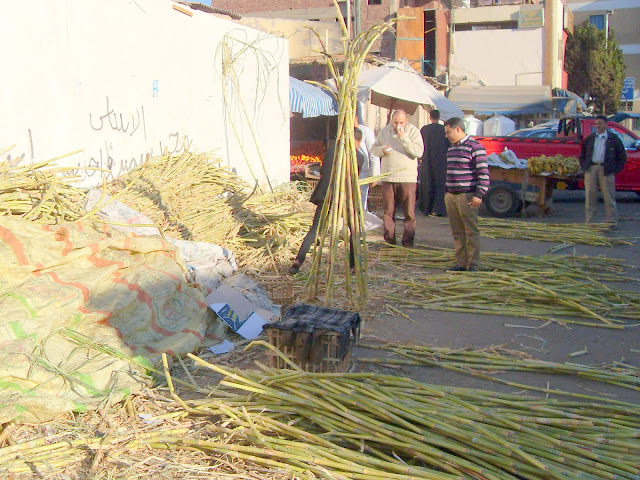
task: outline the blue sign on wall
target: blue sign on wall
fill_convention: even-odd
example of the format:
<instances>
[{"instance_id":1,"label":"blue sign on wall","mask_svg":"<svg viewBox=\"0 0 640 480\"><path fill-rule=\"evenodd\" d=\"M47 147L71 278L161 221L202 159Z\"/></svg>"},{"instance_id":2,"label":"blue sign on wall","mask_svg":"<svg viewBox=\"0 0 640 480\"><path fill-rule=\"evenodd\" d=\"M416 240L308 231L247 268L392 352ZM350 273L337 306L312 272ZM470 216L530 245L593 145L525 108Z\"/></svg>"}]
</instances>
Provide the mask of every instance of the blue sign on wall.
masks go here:
<instances>
[{"instance_id":1,"label":"blue sign on wall","mask_svg":"<svg viewBox=\"0 0 640 480\"><path fill-rule=\"evenodd\" d=\"M624 81L621 99L623 101L633 101L634 97L635 77L625 77Z\"/></svg>"}]
</instances>

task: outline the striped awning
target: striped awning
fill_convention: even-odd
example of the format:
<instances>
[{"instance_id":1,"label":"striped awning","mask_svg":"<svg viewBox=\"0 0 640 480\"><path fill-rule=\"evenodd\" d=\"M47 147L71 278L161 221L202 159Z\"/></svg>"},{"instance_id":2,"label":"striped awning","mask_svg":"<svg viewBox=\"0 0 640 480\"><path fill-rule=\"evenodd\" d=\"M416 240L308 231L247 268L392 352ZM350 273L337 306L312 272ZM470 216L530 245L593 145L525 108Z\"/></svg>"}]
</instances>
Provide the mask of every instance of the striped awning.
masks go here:
<instances>
[{"instance_id":1,"label":"striped awning","mask_svg":"<svg viewBox=\"0 0 640 480\"><path fill-rule=\"evenodd\" d=\"M332 95L319 88L289 76L289 88L290 112L301 113L303 118L315 117L323 115L338 115L336 99Z\"/></svg>"}]
</instances>

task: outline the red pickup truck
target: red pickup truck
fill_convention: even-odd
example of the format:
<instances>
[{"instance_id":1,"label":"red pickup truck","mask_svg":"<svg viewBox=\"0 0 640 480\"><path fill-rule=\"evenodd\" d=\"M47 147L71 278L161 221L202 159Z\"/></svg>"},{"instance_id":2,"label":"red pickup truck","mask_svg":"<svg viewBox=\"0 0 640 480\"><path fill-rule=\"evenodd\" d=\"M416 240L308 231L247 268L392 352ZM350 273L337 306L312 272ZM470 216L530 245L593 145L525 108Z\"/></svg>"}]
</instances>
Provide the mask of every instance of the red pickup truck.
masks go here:
<instances>
[{"instance_id":1,"label":"red pickup truck","mask_svg":"<svg viewBox=\"0 0 640 480\"><path fill-rule=\"evenodd\" d=\"M579 157L582 141L595 130L594 117L561 118L558 125L558 133L556 137L548 138L517 137L513 136L501 137L490 137L478 136L474 137L485 147L487 154L503 152L507 148L515 153L518 158L526 159L542 155L550 156L557 155ZM627 161L624 170L616 175L616 191L632 191L640 195L640 138L632 132L616 122L608 122L609 130L618 135L627 151ZM507 216L516 213L520 208L525 197L521 191L520 185L506 182L493 181L485 199L485 204L490 213L497 216ZM573 189L584 188L582 177L564 182L566 188Z\"/></svg>"}]
</instances>

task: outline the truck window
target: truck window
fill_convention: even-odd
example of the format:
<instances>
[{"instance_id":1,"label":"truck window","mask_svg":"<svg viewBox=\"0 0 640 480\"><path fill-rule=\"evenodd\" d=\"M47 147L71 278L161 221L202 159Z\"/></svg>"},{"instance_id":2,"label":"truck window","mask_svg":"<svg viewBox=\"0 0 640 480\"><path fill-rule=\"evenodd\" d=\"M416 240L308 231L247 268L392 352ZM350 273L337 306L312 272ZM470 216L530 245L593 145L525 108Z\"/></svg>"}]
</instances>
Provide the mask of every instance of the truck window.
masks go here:
<instances>
[{"instance_id":1,"label":"truck window","mask_svg":"<svg viewBox=\"0 0 640 480\"><path fill-rule=\"evenodd\" d=\"M612 127L608 127L608 131L618 136L624 145L625 149L634 149L635 143L636 140L628 134L624 132L619 131ZM591 126L591 132L594 133L595 131L595 126Z\"/></svg>"}]
</instances>

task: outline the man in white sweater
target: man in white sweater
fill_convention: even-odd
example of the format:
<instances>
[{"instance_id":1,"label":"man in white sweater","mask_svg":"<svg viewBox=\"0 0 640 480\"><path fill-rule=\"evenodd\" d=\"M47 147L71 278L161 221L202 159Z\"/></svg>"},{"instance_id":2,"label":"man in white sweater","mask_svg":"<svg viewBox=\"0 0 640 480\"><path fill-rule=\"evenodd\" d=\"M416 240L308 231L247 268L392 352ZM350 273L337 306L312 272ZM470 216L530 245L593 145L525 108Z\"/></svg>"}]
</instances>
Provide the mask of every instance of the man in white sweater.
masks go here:
<instances>
[{"instance_id":1,"label":"man in white sweater","mask_svg":"<svg viewBox=\"0 0 640 480\"><path fill-rule=\"evenodd\" d=\"M414 241L416 220L415 215L417 172L418 164L417 159L422 156L424 148L423 142L420 132L416 127L408 123L407 113L402 110L395 110L390 123L380 131L370 153L381 158L381 173L391 173L382 180L382 188L384 212L383 223L385 242L392 244L396 244L395 225L395 211L396 203L400 203L404 211L404 230L402 238L402 245L406 247L412 247Z\"/></svg>"}]
</instances>

